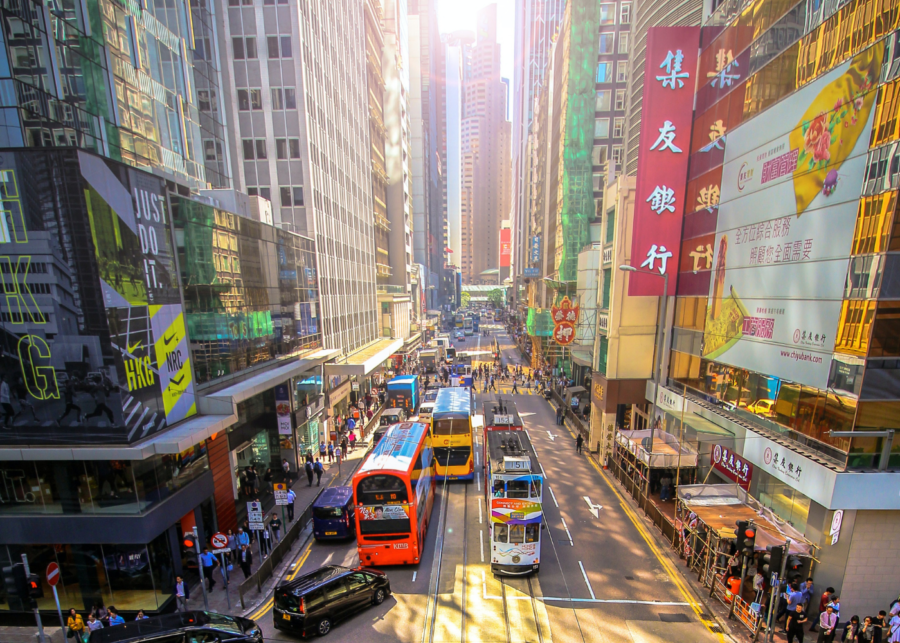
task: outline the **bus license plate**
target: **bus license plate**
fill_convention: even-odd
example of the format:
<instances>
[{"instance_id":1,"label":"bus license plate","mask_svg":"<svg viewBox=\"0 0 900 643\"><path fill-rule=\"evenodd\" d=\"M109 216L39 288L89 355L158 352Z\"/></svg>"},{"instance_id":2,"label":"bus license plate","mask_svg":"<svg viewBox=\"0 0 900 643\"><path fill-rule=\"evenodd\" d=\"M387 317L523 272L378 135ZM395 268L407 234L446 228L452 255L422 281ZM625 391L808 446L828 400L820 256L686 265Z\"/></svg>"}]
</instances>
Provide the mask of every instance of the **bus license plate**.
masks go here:
<instances>
[{"instance_id":1,"label":"bus license plate","mask_svg":"<svg viewBox=\"0 0 900 643\"><path fill-rule=\"evenodd\" d=\"M408 543L396 543L393 545L394 549L408 549Z\"/></svg>"},{"instance_id":2,"label":"bus license plate","mask_svg":"<svg viewBox=\"0 0 900 643\"><path fill-rule=\"evenodd\" d=\"M329 531L325 532L326 537L327 536L332 535L337 535L337 532L335 531Z\"/></svg>"}]
</instances>

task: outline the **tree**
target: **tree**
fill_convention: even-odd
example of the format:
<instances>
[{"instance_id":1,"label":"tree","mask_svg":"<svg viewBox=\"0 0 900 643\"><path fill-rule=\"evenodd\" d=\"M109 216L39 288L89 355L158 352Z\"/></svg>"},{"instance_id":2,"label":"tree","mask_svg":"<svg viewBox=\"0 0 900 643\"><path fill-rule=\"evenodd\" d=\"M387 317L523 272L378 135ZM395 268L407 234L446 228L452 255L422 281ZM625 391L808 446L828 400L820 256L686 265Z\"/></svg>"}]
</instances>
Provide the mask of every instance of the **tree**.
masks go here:
<instances>
[{"instance_id":1,"label":"tree","mask_svg":"<svg viewBox=\"0 0 900 643\"><path fill-rule=\"evenodd\" d=\"M460 299L461 303L461 307L465 308L469 305L471 298L471 296L469 292L463 292Z\"/></svg>"},{"instance_id":2,"label":"tree","mask_svg":"<svg viewBox=\"0 0 900 643\"><path fill-rule=\"evenodd\" d=\"M503 292L500 288L492 290L488 294L488 300L496 307L502 307L504 303L504 297Z\"/></svg>"}]
</instances>

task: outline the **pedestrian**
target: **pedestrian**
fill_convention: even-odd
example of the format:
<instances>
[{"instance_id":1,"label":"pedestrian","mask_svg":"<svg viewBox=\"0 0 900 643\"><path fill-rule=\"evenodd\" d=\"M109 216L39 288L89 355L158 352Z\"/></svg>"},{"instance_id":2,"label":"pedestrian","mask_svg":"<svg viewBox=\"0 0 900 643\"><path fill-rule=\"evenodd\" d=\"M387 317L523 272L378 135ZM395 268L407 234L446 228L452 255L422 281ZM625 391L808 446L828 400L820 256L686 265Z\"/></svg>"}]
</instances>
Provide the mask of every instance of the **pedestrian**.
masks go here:
<instances>
[{"instance_id":1,"label":"pedestrian","mask_svg":"<svg viewBox=\"0 0 900 643\"><path fill-rule=\"evenodd\" d=\"M517 383L518 385L518 376L513 377L513 387L511 393L512 394L518 394Z\"/></svg>"},{"instance_id":2,"label":"pedestrian","mask_svg":"<svg viewBox=\"0 0 900 643\"><path fill-rule=\"evenodd\" d=\"M878 632L876 632L876 627L871 616L866 616L859 631L858 639L860 643L872 643L879 639L874 638Z\"/></svg>"},{"instance_id":3,"label":"pedestrian","mask_svg":"<svg viewBox=\"0 0 900 643\"><path fill-rule=\"evenodd\" d=\"M290 464L287 459L283 459L282 466L284 477L284 481L287 482L290 480Z\"/></svg>"},{"instance_id":4,"label":"pedestrian","mask_svg":"<svg viewBox=\"0 0 900 643\"><path fill-rule=\"evenodd\" d=\"M351 452L355 449L355 445L357 438L356 433L352 430L349 435L349 440L350 452Z\"/></svg>"},{"instance_id":5,"label":"pedestrian","mask_svg":"<svg viewBox=\"0 0 900 643\"><path fill-rule=\"evenodd\" d=\"M814 598L814 582L812 577L810 575L800 586L800 590L802 594L802 602L804 606L804 610L808 615L810 606Z\"/></svg>"},{"instance_id":6,"label":"pedestrian","mask_svg":"<svg viewBox=\"0 0 900 643\"><path fill-rule=\"evenodd\" d=\"M327 450L328 454L328 460L331 464L334 460L334 444L329 442Z\"/></svg>"},{"instance_id":7,"label":"pedestrian","mask_svg":"<svg viewBox=\"0 0 900 643\"><path fill-rule=\"evenodd\" d=\"M820 629L818 633L817 643L833 643L838 619L837 615L835 614L833 606L830 604L826 606L826 611L820 615L818 625ZM888 640L893 642L893 639Z\"/></svg>"},{"instance_id":8,"label":"pedestrian","mask_svg":"<svg viewBox=\"0 0 900 643\"><path fill-rule=\"evenodd\" d=\"M150 618L149 617L145 615L144 611L141 609L139 609L134 620L137 621L142 620Z\"/></svg>"},{"instance_id":9,"label":"pedestrian","mask_svg":"<svg viewBox=\"0 0 900 643\"><path fill-rule=\"evenodd\" d=\"M296 498L296 494L293 489L289 489L287 494L287 498L288 504L286 505L287 509L287 513L288 521L291 522L294 520L294 505Z\"/></svg>"},{"instance_id":10,"label":"pedestrian","mask_svg":"<svg viewBox=\"0 0 900 643\"><path fill-rule=\"evenodd\" d=\"M245 469L244 476L246 481L247 491L247 495L253 495L255 486L256 474L252 466L247 466Z\"/></svg>"},{"instance_id":11,"label":"pedestrian","mask_svg":"<svg viewBox=\"0 0 900 643\"><path fill-rule=\"evenodd\" d=\"M245 545L249 546L251 541L250 536L246 530L242 527L239 527L237 535L238 548L239 548Z\"/></svg>"},{"instance_id":12,"label":"pedestrian","mask_svg":"<svg viewBox=\"0 0 900 643\"><path fill-rule=\"evenodd\" d=\"M312 486L313 479L314 473L314 466L311 462L307 461L304 466L306 475L308 480L308 486Z\"/></svg>"},{"instance_id":13,"label":"pedestrian","mask_svg":"<svg viewBox=\"0 0 900 643\"><path fill-rule=\"evenodd\" d=\"M316 459L314 466L315 476L316 474L316 480L317 486L320 486L321 478L324 472L324 467L319 459Z\"/></svg>"},{"instance_id":14,"label":"pedestrian","mask_svg":"<svg viewBox=\"0 0 900 643\"><path fill-rule=\"evenodd\" d=\"M584 440L583 436L579 433L576 439L576 452L581 455L583 446Z\"/></svg>"},{"instance_id":15,"label":"pedestrian","mask_svg":"<svg viewBox=\"0 0 900 643\"><path fill-rule=\"evenodd\" d=\"M821 596L818 609L815 620L808 631L815 632L822 613L824 614L827 604L831 602L835 589L832 587L828 587Z\"/></svg>"},{"instance_id":16,"label":"pedestrian","mask_svg":"<svg viewBox=\"0 0 900 643\"><path fill-rule=\"evenodd\" d=\"M245 544L241 546L239 557L239 564L246 580L251 574L252 556L252 552L249 546Z\"/></svg>"},{"instance_id":17,"label":"pedestrian","mask_svg":"<svg viewBox=\"0 0 900 643\"><path fill-rule=\"evenodd\" d=\"M210 552L209 548L204 548L203 552L200 556L201 563L203 568L203 572L208 581L208 591L211 592L214 588L216 582L213 574L214 570L218 563L214 555Z\"/></svg>"},{"instance_id":18,"label":"pedestrian","mask_svg":"<svg viewBox=\"0 0 900 643\"><path fill-rule=\"evenodd\" d=\"M786 623L787 639L788 643L794 643L795 639L799 643L803 643L804 633L804 625L807 621L807 618L803 611L802 605L798 604L795 610L790 612L787 618Z\"/></svg>"},{"instance_id":19,"label":"pedestrian","mask_svg":"<svg viewBox=\"0 0 900 643\"><path fill-rule=\"evenodd\" d=\"M234 554L239 547L239 544L237 538L232 529L228 529L226 534L227 542L226 558L231 563L234 559Z\"/></svg>"},{"instance_id":20,"label":"pedestrian","mask_svg":"<svg viewBox=\"0 0 900 643\"><path fill-rule=\"evenodd\" d=\"M887 643L896 643L900 642L900 615L894 613L888 624L888 628Z\"/></svg>"},{"instance_id":21,"label":"pedestrian","mask_svg":"<svg viewBox=\"0 0 900 643\"><path fill-rule=\"evenodd\" d=\"M495 377L492 375L490 378L490 390L497 391L495 383Z\"/></svg>"},{"instance_id":22,"label":"pedestrian","mask_svg":"<svg viewBox=\"0 0 900 643\"><path fill-rule=\"evenodd\" d=\"M275 543L280 542L280 532L282 525L282 521L278 518L277 513L273 512L272 515L272 519L270 522L270 526L272 530L274 538Z\"/></svg>"},{"instance_id":23,"label":"pedestrian","mask_svg":"<svg viewBox=\"0 0 900 643\"><path fill-rule=\"evenodd\" d=\"M177 576L176 579L175 585L176 607L178 611L188 611L187 605L187 601L189 598L189 592L188 585L186 584L181 576Z\"/></svg>"},{"instance_id":24,"label":"pedestrian","mask_svg":"<svg viewBox=\"0 0 900 643\"><path fill-rule=\"evenodd\" d=\"M120 616L114 606L110 606L108 610L109 616L108 622L109 626L122 625L126 624L124 618Z\"/></svg>"},{"instance_id":25,"label":"pedestrian","mask_svg":"<svg viewBox=\"0 0 900 643\"><path fill-rule=\"evenodd\" d=\"M561 425L562 423L563 413L563 409L561 405L557 407L556 412L556 425Z\"/></svg>"},{"instance_id":26,"label":"pedestrian","mask_svg":"<svg viewBox=\"0 0 900 643\"><path fill-rule=\"evenodd\" d=\"M74 608L70 608L67 620L67 638L76 638L77 641L82 641L84 637L85 624L82 617L78 614Z\"/></svg>"},{"instance_id":27,"label":"pedestrian","mask_svg":"<svg viewBox=\"0 0 900 643\"><path fill-rule=\"evenodd\" d=\"M887 614L884 610L880 610L877 617L873 621L876 630L875 633L875 640L879 642L887 641L887 636L884 636L888 629L888 621Z\"/></svg>"},{"instance_id":28,"label":"pedestrian","mask_svg":"<svg viewBox=\"0 0 900 643\"><path fill-rule=\"evenodd\" d=\"M93 613L88 616L88 621L86 625L87 629L91 632L104 628L102 622L96 618L96 617Z\"/></svg>"},{"instance_id":29,"label":"pedestrian","mask_svg":"<svg viewBox=\"0 0 900 643\"><path fill-rule=\"evenodd\" d=\"M341 452L343 453L345 458L346 458L348 453L349 453L348 449L349 443L346 435L342 438L341 443Z\"/></svg>"},{"instance_id":30,"label":"pedestrian","mask_svg":"<svg viewBox=\"0 0 900 643\"><path fill-rule=\"evenodd\" d=\"M271 552L272 548L271 536L267 528L265 528L259 532L259 543L262 554L263 559L267 558L268 554Z\"/></svg>"},{"instance_id":31,"label":"pedestrian","mask_svg":"<svg viewBox=\"0 0 900 643\"><path fill-rule=\"evenodd\" d=\"M335 460L339 463L341 462L342 450L340 445L335 448Z\"/></svg>"},{"instance_id":32,"label":"pedestrian","mask_svg":"<svg viewBox=\"0 0 900 643\"><path fill-rule=\"evenodd\" d=\"M840 643L858 643L860 634L860 621L859 616L854 615L844 627L843 631L840 638Z\"/></svg>"},{"instance_id":33,"label":"pedestrian","mask_svg":"<svg viewBox=\"0 0 900 643\"><path fill-rule=\"evenodd\" d=\"M324 461L326 454L326 447L325 443L321 442L319 444L319 457Z\"/></svg>"},{"instance_id":34,"label":"pedestrian","mask_svg":"<svg viewBox=\"0 0 900 643\"><path fill-rule=\"evenodd\" d=\"M670 496L670 490L672 479L668 475L664 475L660 480L660 499L662 503L668 500Z\"/></svg>"}]
</instances>

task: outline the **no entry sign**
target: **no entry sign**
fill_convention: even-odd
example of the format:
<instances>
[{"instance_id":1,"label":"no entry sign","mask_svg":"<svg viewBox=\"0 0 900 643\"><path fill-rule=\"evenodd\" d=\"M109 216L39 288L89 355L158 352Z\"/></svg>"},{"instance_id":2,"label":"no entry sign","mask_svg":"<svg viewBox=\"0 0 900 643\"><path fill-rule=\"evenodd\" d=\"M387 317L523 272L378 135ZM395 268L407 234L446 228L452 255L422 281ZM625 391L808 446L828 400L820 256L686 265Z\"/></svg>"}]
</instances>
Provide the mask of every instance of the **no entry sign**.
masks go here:
<instances>
[{"instance_id":1,"label":"no entry sign","mask_svg":"<svg viewBox=\"0 0 900 643\"><path fill-rule=\"evenodd\" d=\"M55 587L60 579L60 570L58 564L53 562L48 565L46 572L46 578L49 585Z\"/></svg>"},{"instance_id":2,"label":"no entry sign","mask_svg":"<svg viewBox=\"0 0 900 643\"><path fill-rule=\"evenodd\" d=\"M226 535L220 532L216 532L211 539L211 544L214 549L222 549L226 548L228 543Z\"/></svg>"}]
</instances>

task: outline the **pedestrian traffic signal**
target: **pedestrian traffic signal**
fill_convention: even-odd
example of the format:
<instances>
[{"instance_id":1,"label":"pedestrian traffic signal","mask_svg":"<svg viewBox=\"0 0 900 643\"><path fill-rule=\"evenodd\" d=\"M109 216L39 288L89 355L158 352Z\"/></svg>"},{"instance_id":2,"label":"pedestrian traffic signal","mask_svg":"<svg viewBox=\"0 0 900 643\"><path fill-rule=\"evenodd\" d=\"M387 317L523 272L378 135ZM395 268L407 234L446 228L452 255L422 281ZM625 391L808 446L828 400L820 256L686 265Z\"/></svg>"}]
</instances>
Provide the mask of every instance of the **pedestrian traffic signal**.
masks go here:
<instances>
[{"instance_id":1,"label":"pedestrian traffic signal","mask_svg":"<svg viewBox=\"0 0 900 643\"><path fill-rule=\"evenodd\" d=\"M33 599L42 598L44 597L44 593L40 578L37 574L31 573L28 574L26 579L28 596Z\"/></svg>"},{"instance_id":2,"label":"pedestrian traffic signal","mask_svg":"<svg viewBox=\"0 0 900 643\"><path fill-rule=\"evenodd\" d=\"M771 578L772 573L780 574L782 562L784 554L784 545L774 546L769 545L765 548L767 553L762 556L764 574L767 578Z\"/></svg>"},{"instance_id":3,"label":"pedestrian traffic signal","mask_svg":"<svg viewBox=\"0 0 900 643\"><path fill-rule=\"evenodd\" d=\"M25 571L23 564L15 564L15 565L4 567L2 571L7 596L17 597L23 600L27 598L28 594Z\"/></svg>"},{"instance_id":4,"label":"pedestrian traffic signal","mask_svg":"<svg viewBox=\"0 0 900 643\"><path fill-rule=\"evenodd\" d=\"M183 540L183 544L185 548L192 552L197 552L197 538L192 532L188 532L184 534Z\"/></svg>"},{"instance_id":5,"label":"pedestrian traffic signal","mask_svg":"<svg viewBox=\"0 0 900 643\"><path fill-rule=\"evenodd\" d=\"M735 531L737 541L736 543L738 550L740 550L745 531L746 531L750 524L748 521L737 521L736 524L737 528Z\"/></svg>"},{"instance_id":6,"label":"pedestrian traffic signal","mask_svg":"<svg viewBox=\"0 0 900 643\"><path fill-rule=\"evenodd\" d=\"M751 523L742 533L742 545L743 553L747 556L753 556L755 546L756 528Z\"/></svg>"},{"instance_id":7,"label":"pedestrian traffic signal","mask_svg":"<svg viewBox=\"0 0 900 643\"><path fill-rule=\"evenodd\" d=\"M787 557L786 568L786 575L789 582L801 577L800 571L803 565L802 560L797 556L791 555Z\"/></svg>"}]
</instances>

